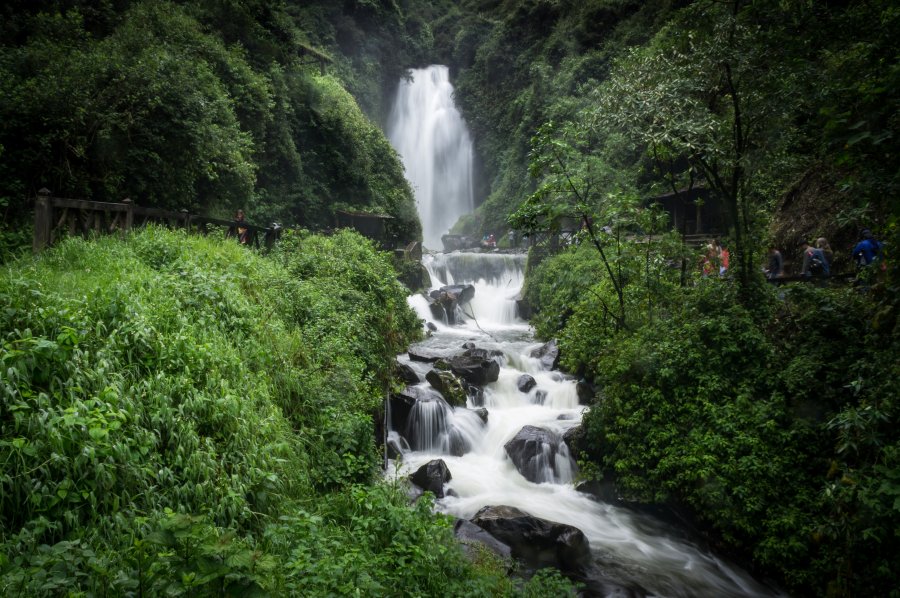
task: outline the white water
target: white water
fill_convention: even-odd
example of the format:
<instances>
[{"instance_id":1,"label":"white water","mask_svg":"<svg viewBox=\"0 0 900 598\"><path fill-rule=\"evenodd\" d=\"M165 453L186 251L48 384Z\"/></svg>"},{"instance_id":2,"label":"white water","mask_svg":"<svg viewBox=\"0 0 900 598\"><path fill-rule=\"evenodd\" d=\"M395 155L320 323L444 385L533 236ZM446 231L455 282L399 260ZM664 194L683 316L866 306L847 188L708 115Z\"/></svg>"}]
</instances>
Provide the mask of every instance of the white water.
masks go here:
<instances>
[{"instance_id":1,"label":"white water","mask_svg":"<svg viewBox=\"0 0 900 598\"><path fill-rule=\"evenodd\" d=\"M536 484L525 480L507 456L503 445L525 425L542 427L560 434L580 423L583 407L579 406L574 380L555 372L541 370L540 362L528 354L541 344L534 341L529 325L515 316L514 298L522 285L524 256L457 253L424 257L434 285L472 283L477 290L468 312L475 317L454 328L435 321L437 331L418 348L448 355L461 353L463 342L472 341L479 347L504 351L499 381L486 385L484 403L489 415L485 426L471 410L451 407L442 401L439 418L445 427L436 432L436 440L402 454L397 473L407 475L434 458L444 459L453 477L446 487L456 494L437 501L438 509L461 518L470 518L485 505L510 505L534 516L575 526L588 537L595 563L589 575L619 584L637 596L772 596L776 594L751 578L748 574L681 538L677 532L649 517L605 503L575 490L573 480L577 472L564 457L554 481ZM448 437L455 433L465 437L470 450L461 456L450 455ZM409 303L423 319L434 322L423 296L410 296ZM525 372L536 378L537 387L526 394L519 391L515 381ZM398 357L424 376L431 365L412 362L405 355ZM437 430L434 416L421 425ZM547 395L540 403L538 390Z\"/></svg>"},{"instance_id":2,"label":"white water","mask_svg":"<svg viewBox=\"0 0 900 598\"><path fill-rule=\"evenodd\" d=\"M410 80L401 81L388 123L387 132L389 139L402 158L406 171L406 176L413 188L423 231L423 242L425 247L435 250L442 249L441 238L461 216L473 210L472 162L473 156L472 143L464 122L453 101L453 89L446 66L433 65L423 69L411 69Z\"/></svg>"},{"instance_id":3,"label":"white water","mask_svg":"<svg viewBox=\"0 0 900 598\"><path fill-rule=\"evenodd\" d=\"M451 284L474 284L476 291L462 325L450 326L434 319L423 295L410 296L409 303L423 319L433 323L437 331L421 345L422 350L449 356L461 353L463 343L473 341L479 348L502 351L500 378L485 387L483 405L489 411L486 425L468 403L467 408L451 408L439 395L430 397L415 407L405 430L389 430L388 442L403 453L395 472L403 477L436 457L444 460L453 476L446 489L455 493L436 502L438 508L457 517L469 518L486 505L510 505L542 519L568 524L580 529L589 540L595 562L588 574L591 580L607 580L621 586L609 595L709 597L777 595L745 572L689 542L679 532L647 516L602 502L574 489L577 470L564 445L554 460L540 465L546 483L526 481L508 457L503 445L527 425L541 427L560 435L580 422L584 408L579 405L574 381L557 372L543 371L539 360L528 356L539 345L527 323L516 316L515 300L524 279L524 255L454 253L426 256L423 260L435 288ZM402 157L415 192L427 248L441 248L440 238L460 216L472 211L472 148L466 128L454 105L446 66L411 70L412 80L400 83L389 125L388 136ZM524 372L533 376L538 385L526 394L519 391L516 382ZM407 355L398 356L423 378L432 365L410 361Z\"/></svg>"}]
</instances>

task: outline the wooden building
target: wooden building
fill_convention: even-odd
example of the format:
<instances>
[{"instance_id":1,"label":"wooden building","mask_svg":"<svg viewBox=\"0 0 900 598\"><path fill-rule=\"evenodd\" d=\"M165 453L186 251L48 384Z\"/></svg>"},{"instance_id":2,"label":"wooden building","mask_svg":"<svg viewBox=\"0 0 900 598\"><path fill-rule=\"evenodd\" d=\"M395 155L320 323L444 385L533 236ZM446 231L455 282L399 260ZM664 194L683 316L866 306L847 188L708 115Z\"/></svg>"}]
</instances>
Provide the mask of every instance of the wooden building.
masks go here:
<instances>
[{"instance_id":1,"label":"wooden building","mask_svg":"<svg viewBox=\"0 0 900 598\"><path fill-rule=\"evenodd\" d=\"M653 197L647 200L648 205L658 204L668 213L671 227L685 235L714 235L724 233L727 229L727 223L722 205L709 191L706 187L695 187Z\"/></svg>"}]
</instances>

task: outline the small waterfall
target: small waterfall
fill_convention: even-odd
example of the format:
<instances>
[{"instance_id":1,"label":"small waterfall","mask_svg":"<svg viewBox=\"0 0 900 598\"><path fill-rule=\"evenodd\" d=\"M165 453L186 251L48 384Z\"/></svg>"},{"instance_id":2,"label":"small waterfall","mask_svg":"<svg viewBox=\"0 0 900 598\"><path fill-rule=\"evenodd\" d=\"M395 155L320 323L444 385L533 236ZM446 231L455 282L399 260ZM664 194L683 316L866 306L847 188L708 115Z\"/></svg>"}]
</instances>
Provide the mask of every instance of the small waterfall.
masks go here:
<instances>
[{"instance_id":1,"label":"small waterfall","mask_svg":"<svg viewBox=\"0 0 900 598\"><path fill-rule=\"evenodd\" d=\"M436 331L415 350L449 357L460 354L467 342L494 353L501 367L497 381L485 385L478 405L484 405L480 415L471 397L466 407L451 407L442 399L428 396L436 391L420 384L425 401L413 407L406 430L391 431L391 446L401 447L400 475L412 473L432 459L442 458L453 475L448 486L452 493L436 502L437 508L458 518L470 519L485 505L508 505L543 519L568 524L582 530L591 545L593 564L589 574L618 585L627 593L610 593L615 596L717 596L734 597L778 595L738 568L681 537L679 533L656 520L604 502L574 489L578 470L565 440L566 434L581 423L582 414L574 379L559 372L544 370L539 359L530 354L542 344L535 341L528 323L496 306L514 305L523 280L524 256L477 253L456 253L426 256L423 261L435 285L474 284L477 292L469 307L475 317L458 326L446 326L434 320L423 295L413 295L408 301L423 318L434 323ZM410 360L406 354L397 357L423 377L433 365ZM535 379L533 388L519 385L525 375ZM526 444L518 456L518 467L512 454ZM529 428L534 434L514 439ZM404 450L403 436L409 441L409 449Z\"/></svg>"},{"instance_id":2,"label":"small waterfall","mask_svg":"<svg viewBox=\"0 0 900 598\"><path fill-rule=\"evenodd\" d=\"M475 288L475 298L461 309L463 317L460 321L470 320L469 324L475 327L480 326L499 327L524 324L517 316L516 298L523 283L526 258L525 254L482 254L456 252L448 254L437 254L424 256L423 262L435 287L459 284L472 284Z\"/></svg>"},{"instance_id":3,"label":"small waterfall","mask_svg":"<svg viewBox=\"0 0 900 598\"><path fill-rule=\"evenodd\" d=\"M406 437L412 450L429 452L448 453L450 446L450 431L447 420L451 408L441 396L434 396L426 399L421 398L415 402L409 417L406 432Z\"/></svg>"},{"instance_id":4,"label":"small waterfall","mask_svg":"<svg viewBox=\"0 0 900 598\"><path fill-rule=\"evenodd\" d=\"M449 72L446 66L433 65L423 69L411 69L409 79L400 82L387 128L388 137L402 158L406 171L406 176L413 188L423 229L424 246L434 250L442 249L441 237L463 215L471 212L474 208L472 173L473 154L472 143L465 124L453 101L453 88L449 81Z\"/></svg>"}]
</instances>

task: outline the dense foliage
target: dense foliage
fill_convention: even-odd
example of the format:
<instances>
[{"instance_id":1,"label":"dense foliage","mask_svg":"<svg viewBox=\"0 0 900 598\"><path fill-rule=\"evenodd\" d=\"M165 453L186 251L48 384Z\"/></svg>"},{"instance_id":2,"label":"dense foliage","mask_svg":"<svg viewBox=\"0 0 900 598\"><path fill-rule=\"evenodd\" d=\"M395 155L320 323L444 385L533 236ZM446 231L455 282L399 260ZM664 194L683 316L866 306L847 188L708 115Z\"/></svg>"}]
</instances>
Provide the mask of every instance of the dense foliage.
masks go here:
<instances>
[{"instance_id":1,"label":"dense foliage","mask_svg":"<svg viewBox=\"0 0 900 598\"><path fill-rule=\"evenodd\" d=\"M614 56L602 76L553 104L570 110L550 115L533 132L529 161L534 187L519 200L510 198L510 225L530 232L578 227L575 246L531 271L526 289L539 335L559 338L565 366L595 386L598 399L585 420L586 436L580 447L586 472L612 480L624 500L667 505L695 521L714 543L801 595L895 595L899 580L892 564L900 553L897 447L898 345L896 248L898 240L897 170L882 167L897 160L896 112L881 109L897 100L897 44L886 37L896 33L900 14L888 1L831 6L805 3L697 1L671 11L643 42ZM885 242L886 265L865 268L851 288L768 288L762 280L762 250L773 241L791 261L797 241L819 235L841 240L837 261L847 267L851 240L866 226ZM667 191L676 195L699 184L726 210L731 267L727 277L701 278L697 265L702 254L663 232L643 197ZM775 209L792 203L802 206L787 223ZM563 5L532 4L546 15L563 15ZM819 181L803 188L793 181Z\"/></svg>"},{"instance_id":2,"label":"dense foliage","mask_svg":"<svg viewBox=\"0 0 900 598\"><path fill-rule=\"evenodd\" d=\"M687 286L679 286L679 269L663 266L659 278L643 276L642 267L624 254L614 262L629 282L626 304L628 327L620 327L605 306L616 299L597 249L584 243L539 265L528 281L527 296L538 312L534 321L540 335L559 337L564 366L582 376L597 389L597 400L584 420L585 438L579 444L584 469L614 482L621 497L629 502L667 505L693 520L715 545L782 581L792 592L805 595L889 595L899 582L893 563L900 552L900 492L897 430L900 363L896 265L881 275L873 286L822 288L804 285L759 290L753 307L742 306L736 280L690 276Z\"/></svg>"},{"instance_id":3,"label":"dense foliage","mask_svg":"<svg viewBox=\"0 0 900 598\"><path fill-rule=\"evenodd\" d=\"M413 52L424 43L407 34L407 18L394 3L314 3L260 2L226 3L201 1L128 0L113 2L9 2L0 11L0 206L3 210L1 257L25 241L15 232L28 224L31 202L39 188L48 187L56 196L113 201L129 197L139 205L181 209L224 217L243 207L250 222L265 224L272 221L318 229L335 226L335 210L348 209L394 215L393 238L404 243L420 235L412 197L397 156L375 124L364 116L349 89L377 118L388 81L394 86ZM365 40L350 57L342 52ZM319 73L322 60L330 74Z\"/></svg>"},{"instance_id":4,"label":"dense foliage","mask_svg":"<svg viewBox=\"0 0 900 598\"><path fill-rule=\"evenodd\" d=\"M260 257L240 246L151 228L126 239L69 240L33 261L17 262L0 273L3 336L0 358L0 592L4 595L250 595L339 595L358 590L367 595L488 595L514 592L504 574L487 558L474 570L454 542L448 521L432 514L427 498L410 509L403 488L374 484L380 461L375 452L373 415L382 400L393 357L418 334L419 325L387 259L356 234L291 237L273 258Z\"/></svg>"}]
</instances>

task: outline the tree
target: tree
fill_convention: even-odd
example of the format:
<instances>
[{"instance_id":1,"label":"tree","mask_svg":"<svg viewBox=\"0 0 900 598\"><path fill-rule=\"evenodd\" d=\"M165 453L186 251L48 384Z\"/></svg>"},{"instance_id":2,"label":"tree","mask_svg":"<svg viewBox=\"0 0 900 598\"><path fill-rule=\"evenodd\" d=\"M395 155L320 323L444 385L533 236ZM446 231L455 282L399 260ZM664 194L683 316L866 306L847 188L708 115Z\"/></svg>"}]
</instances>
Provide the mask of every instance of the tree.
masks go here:
<instances>
[{"instance_id":1,"label":"tree","mask_svg":"<svg viewBox=\"0 0 900 598\"><path fill-rule=\"evenodd\" d=\"M601 304L605 316L611 318L616 331L627 328L634 318L637 296L647 296L648 318L652 318L653 288L661 275L654 235L662 232L664 218L656 209L642 205L634 189L631 167L637 157L620 135L581 126L578 121L569 121L559 125L550 120L532 140L530 174L540 181L537 189L509 219L511 226L524 231L558 233L564 220L577 221L580 228L575 242L587 242L595 249L600 262L601 274L613 292L611 298L592 290L591 295Z\"/></svg>"},{"instance_id":2,"label":"tree","mask_svg":"<svg viewBox=\"0 0 900 598\"><path fill-rule=\"evenodd\" d=\"M633 50L616 63L610 78L592 92L596 103L587 127L617 130L646 147L649 153L683 157L686 172L693 169L724 205L734 241L734 262L744 299L754 280L754 260L760 248L760 211L768 200L758 192L757 182L791 140L791 110L797 103L797 66L778 55L778 47L736 1L725 3L700 3L686 10L659 32L648 46Z\"/></svg>"}]
</instances>

